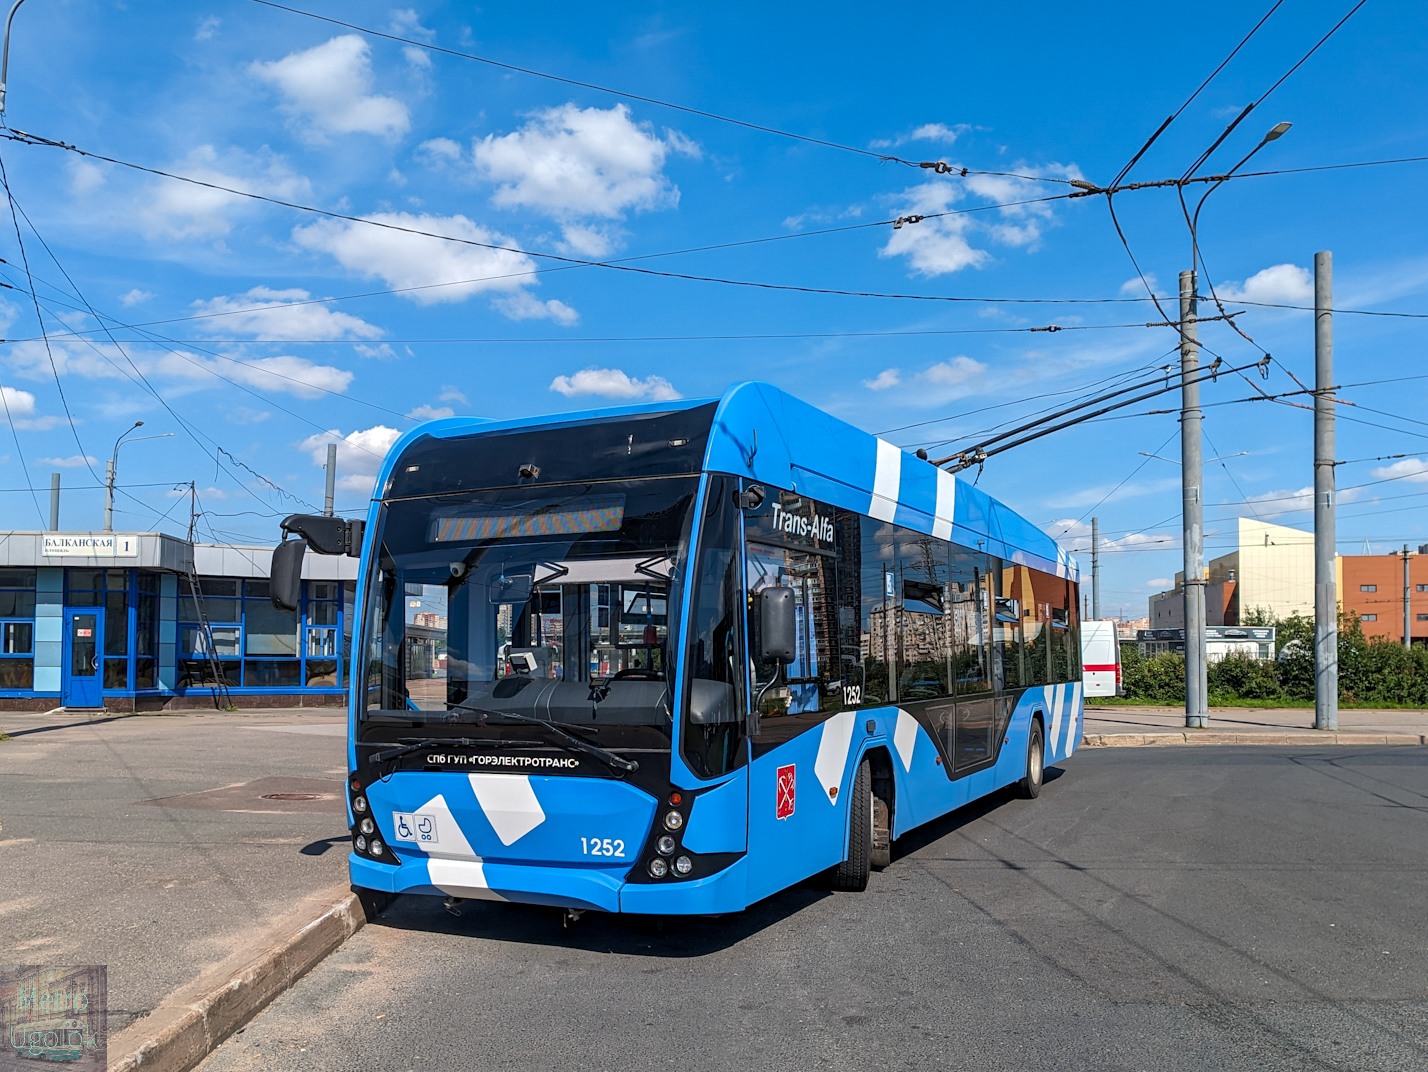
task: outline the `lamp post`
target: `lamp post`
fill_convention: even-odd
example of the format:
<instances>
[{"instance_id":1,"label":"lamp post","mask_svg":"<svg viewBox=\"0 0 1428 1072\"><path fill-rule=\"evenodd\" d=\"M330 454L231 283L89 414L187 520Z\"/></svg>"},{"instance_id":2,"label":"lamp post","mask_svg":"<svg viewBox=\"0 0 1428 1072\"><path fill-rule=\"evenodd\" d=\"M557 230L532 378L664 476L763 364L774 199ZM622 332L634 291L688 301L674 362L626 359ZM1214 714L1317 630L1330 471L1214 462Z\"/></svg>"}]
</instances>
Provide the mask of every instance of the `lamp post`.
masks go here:
<instances>
[{"instance_id":1,"label":"lamp post","mask_svg":"<svg viewBox=\"0 0 1428 1072\"><path fill-rule=\"evenodd\" d=\"M138 420L116 439L111 457L106 467L106 488L103 532L112 532L113 501L117 474L117 459L120 446L129 434L144 425L144 421ZM154 435L139 437L129 442L137 442L142 440L172 437L175 433L162 433Z\"/></svg>"},{"instance_id":2,"label":"lamp post","mask_svg":"<svg viewBox=\"0 0 1428 1072\"><path fill-rule=\"evenodd\" d=\"M1187 728L1205 728L1208 723L1207 697L1208 689L1207 656L1205 640L1206 610L1203 553L1203 503L1202 412L1199 401L1199 355L1197 318L1198 216L1208 196L1266 145L1282 136L1292 124L1280 122L1267 132L1257 145L1227 172L1217 177L1190 214L1184 200L1184 177L1177 190L1190 232L1192 245L1192 268L1180 274L1180 316L1182 391L1181 436L1183 551L1183 583L1186 675L1185 722ZM1245 110L1220 140L1249 112Z\"/></svg>"}]
</instances>

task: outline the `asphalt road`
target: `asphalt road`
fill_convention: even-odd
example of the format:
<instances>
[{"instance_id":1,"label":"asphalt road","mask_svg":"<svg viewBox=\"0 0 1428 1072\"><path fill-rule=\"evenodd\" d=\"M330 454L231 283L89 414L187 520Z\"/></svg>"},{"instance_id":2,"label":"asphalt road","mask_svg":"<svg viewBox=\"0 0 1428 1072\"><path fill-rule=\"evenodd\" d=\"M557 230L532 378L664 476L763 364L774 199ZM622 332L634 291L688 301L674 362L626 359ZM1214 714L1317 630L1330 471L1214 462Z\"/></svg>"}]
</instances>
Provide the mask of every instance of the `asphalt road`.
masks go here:
<instances>
[{"instance_id":1,"label":"asphalt road","mask_svg":"<svg viewBox=\"0 0 1428 1072\"><path fill-rule=\"evenodd\" d=\"M589 916L567 931L554 911L477 903L455 920L434 900L404 897L201 1065L202 1072L448 1069L935 1069L1256 1070L1420 1070L1428 1063L1428 748L1195 748L1081 751L1035 802L1001 798L970 808L899 841L896 862L862 894L833 894L800 886L735 917L686 921Z\"/></svg>"}]
</instances>

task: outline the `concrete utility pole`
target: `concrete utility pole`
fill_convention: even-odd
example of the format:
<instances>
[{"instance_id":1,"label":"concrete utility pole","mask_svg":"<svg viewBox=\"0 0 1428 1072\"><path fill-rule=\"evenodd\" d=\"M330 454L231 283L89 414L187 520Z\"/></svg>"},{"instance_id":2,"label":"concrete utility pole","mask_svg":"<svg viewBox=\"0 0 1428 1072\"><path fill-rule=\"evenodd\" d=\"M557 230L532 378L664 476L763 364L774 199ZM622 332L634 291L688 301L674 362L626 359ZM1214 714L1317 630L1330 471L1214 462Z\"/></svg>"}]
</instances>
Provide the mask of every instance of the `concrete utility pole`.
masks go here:
<instances>
[{"instance_id":1,"label":"concrete utility pole","mask_svg":"<svg viewBox=\"0 0 1428 1072\"><path fill-rule=\"evenodd\" d=\"M1315 729L1332 730L1338 729L1338 662L1337 597L1335 567L1336 533L1335 472L1335 429L1332 322L1332 253L1325 251L1315 253L1315 355L1316 373L1314 419L1315 626Z\"/></svg>"},{"instance_id":2,"label":"concrete utility pole","mask_svg":"<svg viewBox=\"0 0 1428 1072\"><path fill-rule=\"evenodd\" d=\"M51 531L59 531L61 475L56 471L51 477L51 494L49 527Z\"/></svg>"},{"instance_id":3,"label":"concrete utility pole","mask_svg":"<svg viewBox=\"0 0 1428 1072\"><path fill-rule=\"evenodd\" d=\"M1196 273L1193 269L1179 273L1182 392L1181 433L1183 544L1183 578L1186 694L1185 709L1187 728L1203 728L1208 724L1207 701L1208 688L1205 643L1205 592L1203 571L1202 414L1199 403L1197 310L1196 291Z\"/></svg>"},{"instance_id":4,"label":"concrete utility pole","mask_svg":"<svg viewBox=\"0 0 1428 1072\"><path fill-rule=\"evenodd\" d=\"M1099 517L1092 517L1092 545L1091 552L1092 574L1092 618L1097 620L1101 618L1100 605L1099 538Z\"/></svg>"},{"instance_id":5,"label":"concrete utility pole","mask_svg":"<svg viewBox=\"0 0 1428 1072\"><path fill-rule=\"evenodd\" d=\"M334 516L335 484L335 476L337 447L335 443L328 443L327 448L325 503L324 512L326 516Z\"/></svg>"},{"instance_id":6,"label":"concrete utility pole","mask_svg":"<svg viewBox=\"0 0 1428 1072\"><path fill-rule=\"evenodd\" d=\"M1410 554L1409 546L1405 544L1402 552L1403 566L1403 644L1406 649L1411 649L1412 634L1411 619Z\"/></svg>"}]
</instances>

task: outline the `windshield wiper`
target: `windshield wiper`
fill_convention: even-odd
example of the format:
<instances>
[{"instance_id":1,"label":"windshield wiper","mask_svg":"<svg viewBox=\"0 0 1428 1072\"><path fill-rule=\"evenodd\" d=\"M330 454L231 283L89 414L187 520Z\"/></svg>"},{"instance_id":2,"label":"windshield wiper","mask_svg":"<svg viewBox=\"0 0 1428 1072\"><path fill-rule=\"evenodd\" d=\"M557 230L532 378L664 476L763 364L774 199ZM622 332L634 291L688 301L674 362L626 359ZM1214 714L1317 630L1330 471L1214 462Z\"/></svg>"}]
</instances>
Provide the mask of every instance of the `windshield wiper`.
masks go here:
<instances>
[{"instance_id":1,"label":"windshield wiper","mask_svg":"<svg viewBox=\"0 0 1428 1072\"><path fill-rule=\"evenodd\" d=\"M418 750L436 745L446 745L469 746L486 743L473 738L427 737L375 753L370 758L373 763L381 763L396 759Z\"/></svg>"},{"instance_id":2,"label":"windshield wiper","mask_svg":"<svg viewBox=\"0 0 1428 1072\"><path fill-rule=\"evenodd\" d=\"M614 769L627 773L638 771L638 762L625 758L569 733L550 721L514 712L485 709L464 703L448 705L447 714L451 715L462 711L476 714L484 718L502 718L541 727L553 736L558 744L570 751L578 751L598 759ZM418 749L438 744L448 744L464 746L487 745L493 742L465 737L455 738L424 738L424 739L379 752L370 757L373 762L379 763L398 758Z\"/></svg>"}]
</instances>

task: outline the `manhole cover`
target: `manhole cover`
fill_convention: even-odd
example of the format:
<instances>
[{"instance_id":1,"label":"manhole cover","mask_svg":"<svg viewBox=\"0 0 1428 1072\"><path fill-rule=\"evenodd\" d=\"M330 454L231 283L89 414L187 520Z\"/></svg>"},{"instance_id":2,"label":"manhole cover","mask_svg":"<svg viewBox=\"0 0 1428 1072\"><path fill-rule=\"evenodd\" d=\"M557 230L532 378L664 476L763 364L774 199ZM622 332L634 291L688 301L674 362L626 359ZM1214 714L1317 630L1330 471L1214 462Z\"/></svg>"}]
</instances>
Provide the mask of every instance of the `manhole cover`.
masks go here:
<instances>
[{"instance_id":1,"label":"manhole cover","mask_svg":"<svg viewBox=\"0 0 1428 1072\"><path fill-rule=\"evenodd\" d=\"M308 801L322 799L322 795L312 793L278 792L280 793L263 794L260 798L265 800L286 801Z\"/></svg>"}]
</instances>

